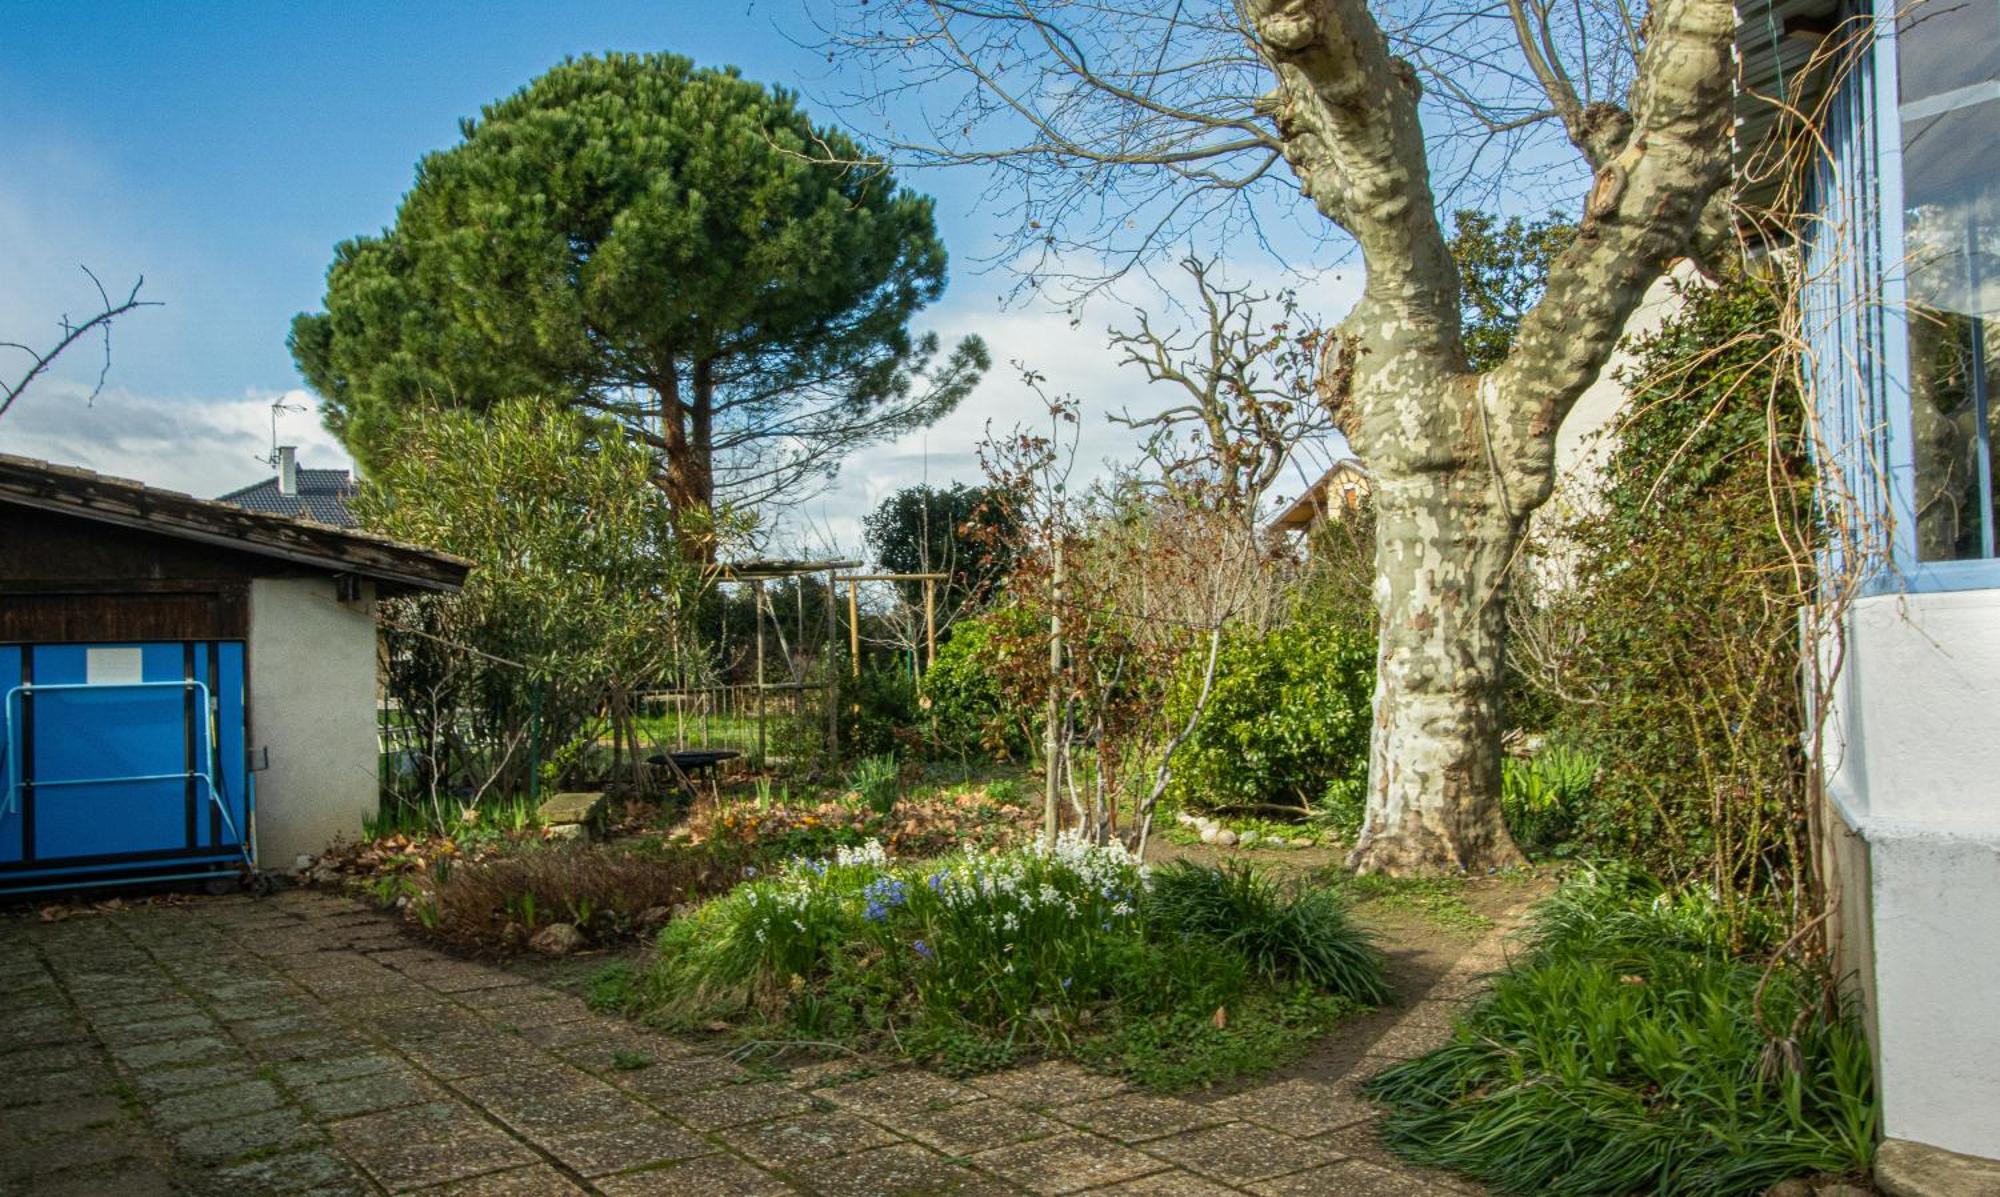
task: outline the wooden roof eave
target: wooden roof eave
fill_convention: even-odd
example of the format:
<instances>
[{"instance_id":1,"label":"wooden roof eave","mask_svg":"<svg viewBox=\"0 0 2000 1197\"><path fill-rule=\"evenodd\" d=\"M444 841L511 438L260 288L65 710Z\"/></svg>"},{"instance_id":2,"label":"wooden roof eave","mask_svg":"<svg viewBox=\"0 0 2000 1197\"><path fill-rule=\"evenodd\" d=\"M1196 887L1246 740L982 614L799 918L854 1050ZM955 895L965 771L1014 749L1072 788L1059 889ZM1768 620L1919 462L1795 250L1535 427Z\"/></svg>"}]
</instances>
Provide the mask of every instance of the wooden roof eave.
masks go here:
<instances>
[{"instance_id":1,"label":"wooden roof eave","mask_svg":"<svg viewBox=\"0 0 2000 1197\"><path fill-rule=\"evenodd\" d=\"M83 470L0 454L0 502L219 547L330 573L351 573L402 589L450 592L461 588L473 564L464 559L377 536L197 498Z\"/></svg>"}]
</instances>

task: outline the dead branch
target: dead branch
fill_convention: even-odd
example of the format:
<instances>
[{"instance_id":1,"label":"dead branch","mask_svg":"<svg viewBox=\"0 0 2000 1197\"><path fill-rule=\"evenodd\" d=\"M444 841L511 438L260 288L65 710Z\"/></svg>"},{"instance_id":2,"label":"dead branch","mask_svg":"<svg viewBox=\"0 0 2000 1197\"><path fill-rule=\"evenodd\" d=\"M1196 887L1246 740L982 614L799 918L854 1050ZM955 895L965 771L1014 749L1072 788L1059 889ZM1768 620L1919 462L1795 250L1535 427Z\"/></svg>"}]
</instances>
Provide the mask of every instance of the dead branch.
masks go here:
<instances>
[{"instance_id":1,"label":"dead branch","mask_svg":"<svg viewBox=\"0 0 2000 1197\"><path fill-rule=\"evenodd\" d=\"M155 301L143 301L138 298L144 282L143 276L139 277L123 301L114 303L98 278L87 266L80 266L99 295L101 308L93 315L81 321L74 321L66 314L58 320L63 336L47 350L37 350L20 342L0 341L0 348L19 350L32 360L24 374L0 391L0 417L4 417L19 397L71 346L95 329L102 334L103 362L92 389L85 401L88 406L102 393L111 365L111 325L118 318L139 308L163 306Z\"/></svg>"}]
</instances>

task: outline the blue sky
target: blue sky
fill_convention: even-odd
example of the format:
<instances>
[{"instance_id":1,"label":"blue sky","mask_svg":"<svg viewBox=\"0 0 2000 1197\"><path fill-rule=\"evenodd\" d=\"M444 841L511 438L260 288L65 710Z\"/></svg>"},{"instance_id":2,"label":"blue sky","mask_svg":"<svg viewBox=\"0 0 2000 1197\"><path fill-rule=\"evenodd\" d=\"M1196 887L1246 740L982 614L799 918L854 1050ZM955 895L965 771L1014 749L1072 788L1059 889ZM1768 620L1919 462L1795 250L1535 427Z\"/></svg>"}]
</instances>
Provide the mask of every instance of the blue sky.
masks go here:
<instances>
[{"instance_id":1,"label":"blue sky","mask_svg":"<svg viewBox=\"0 0 2000 1197\"><path fill-rule=\"evenodd\" d=\"M272 399L301 385L283 341L293 313L318 307L334 242L390 223L419 156L457 140L457 122L568 55L611 49L680 51L706 64L737 64L748 77L823 96L839 88L834 68L808 46L814 32L792 0L653 0L649 3L30 3L8 0L0 73L0 340L47 341L58 313L88 311L94 296L77 265L88 265L115 291L145 275L145 297L164 303L119 324L107 392L88 410L80 402L102 359L78 351L49 385L29 394L0 427L0 450L52 457L203 494L258 477ZM850 463L838 488L802 513L803 522L849 540L855 516L893 487L919 478L972 477L970 449L986 419L1032 415L1005 362L1023 356L1100 410L1144 403L1100 349L1114 311L1087 312L1082 324L1035 304L1000 310L1010 279L977 273L968 263L992 250L994 223L978 209L978 176L932 171L910 181L939 199L939 224L958 265L948 297L922 321L950 336L978 330L991 342L999 365L967 410L924 435L865 453ZM281 439L302 443L308 462L330 462L339 452L311 415L286 415ZM1122 440L1095 421L1085 453L1116 452Z\"/></svg>"}]
</instances>

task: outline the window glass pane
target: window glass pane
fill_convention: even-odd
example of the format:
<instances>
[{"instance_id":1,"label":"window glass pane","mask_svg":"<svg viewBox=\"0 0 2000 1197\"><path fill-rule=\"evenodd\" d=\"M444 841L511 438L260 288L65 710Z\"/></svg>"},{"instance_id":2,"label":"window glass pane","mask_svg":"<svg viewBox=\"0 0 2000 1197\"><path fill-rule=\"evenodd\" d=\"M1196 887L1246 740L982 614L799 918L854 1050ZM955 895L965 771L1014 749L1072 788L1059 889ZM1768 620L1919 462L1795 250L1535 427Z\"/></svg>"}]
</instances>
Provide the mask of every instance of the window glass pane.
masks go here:
<instances>
[{"instance_id":1,"label":"window glass pane","mask_svg":"<svg viewBox=\"0 0 2000 1197\"><path fill-rule=\"evenodd\" d=\"M1905 103L2000 78L2000 0L1920 0L1903 8L1897 22L1900 101Z\"/></svg>"},{"instance_id":2,"label":"window glass pane","mask_svg":"<svg viewBox=\"0 0 2000 1197\"><path fill-rule=\"evenodd\" d=\"M1921 561L1995 556L1995 513L1990 426L1992 380L2000 371L1994 343L2000 333L2000 0L1923 0L1897 23L1904 167L1905 229L1917 549Z\"/></svg>"}]
</instances>

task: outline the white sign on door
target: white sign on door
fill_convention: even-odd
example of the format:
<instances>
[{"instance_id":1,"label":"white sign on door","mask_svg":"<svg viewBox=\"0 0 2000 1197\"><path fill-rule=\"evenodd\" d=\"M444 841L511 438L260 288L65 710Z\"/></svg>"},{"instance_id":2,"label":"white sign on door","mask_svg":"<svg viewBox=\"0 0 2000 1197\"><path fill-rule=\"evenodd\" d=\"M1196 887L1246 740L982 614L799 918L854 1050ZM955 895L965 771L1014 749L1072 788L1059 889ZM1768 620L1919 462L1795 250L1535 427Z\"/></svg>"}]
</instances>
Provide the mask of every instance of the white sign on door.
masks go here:
<instances>
[{"instance_id":1,"label":"white sign on door","mask_svg":"<svg viewBox=\"0 0 2000 1197\"><path fill-rule=\"evenodd\" d=\"M114 685L138 683L143 680L143 649L136 647L94 647L86 649L86 683L90 685Z\"/></svg>"}]
</instances>

